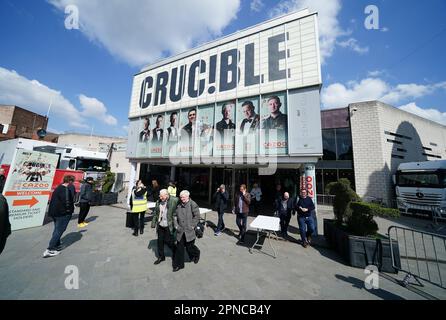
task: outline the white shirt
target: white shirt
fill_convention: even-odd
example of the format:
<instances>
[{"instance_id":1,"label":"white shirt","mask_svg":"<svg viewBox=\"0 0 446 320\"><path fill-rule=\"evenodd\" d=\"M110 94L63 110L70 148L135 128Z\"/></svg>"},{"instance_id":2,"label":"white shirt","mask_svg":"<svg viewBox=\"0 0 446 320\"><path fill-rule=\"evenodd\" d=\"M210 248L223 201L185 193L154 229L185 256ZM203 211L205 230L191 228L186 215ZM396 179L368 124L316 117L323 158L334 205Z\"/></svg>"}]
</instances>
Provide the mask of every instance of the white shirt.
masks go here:
<instances>
[{"instance_id":1,"label":"white shirt","mask_svg":"<svg viewBox=\"0 0 446 320\"><path fill-rule=\"evenodd\" d=\"M252 197L255 197L256 201L260 201L261 200L262 192L260 188L261 187L256 187L258 188L253 188L250 193Z\"/></svg>"}]
</instances>

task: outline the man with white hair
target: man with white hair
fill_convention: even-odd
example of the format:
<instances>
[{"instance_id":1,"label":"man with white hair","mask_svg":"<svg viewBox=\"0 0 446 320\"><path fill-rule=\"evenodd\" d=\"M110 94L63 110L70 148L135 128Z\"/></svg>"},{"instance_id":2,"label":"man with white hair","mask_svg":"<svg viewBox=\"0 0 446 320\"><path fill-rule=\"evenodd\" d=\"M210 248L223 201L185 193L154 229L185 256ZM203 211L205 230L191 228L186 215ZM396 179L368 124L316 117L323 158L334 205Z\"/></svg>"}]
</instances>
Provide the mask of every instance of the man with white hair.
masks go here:
<instances>
[{"instance_id":1,"label":"man with white hair","mask_svg":"<svg viewBox=\"0 0 446 320\"><path fill-rule=\"evenodd\" d=\"M174 223L177 234L176 238L177 242L177 246L174 260L175 260L173 271L174 273L184 268L184 249L185 247L190 259L195 263L198 263L200 256L200 251L196 245L195 247L195 230L200 218L200 213L199 206L194 201L190 199L190 192L184 189L180 194L180 201L176 209L176 214L174 217Z\"/></svg>"},{"instance_id":2,"label":"man with white hair","mask_svg":"<svg viewBox=\"0 0 446 320\"><path fill-rule=\"evenodd\" d=\"M280 219L281 232L282 236L282 237L286 238L288 235L287 230L288 232L288 228L294 208L294 203L292 199L290 197L288 192L285 192L281 198L277 199L275 205L275 209L277 212Z\"/></svg>"},{"instance_id":3,"label":"man with white hair","mask_svg":"<svg viewBox=\"0 0 446 320\"><path fill-rule=\"evenodd\" d=\"M168 191L166 189L162 189L159 193L159 200L157 200L154 211L151 227L156 229L158 236L157 242L158 250L158 259L153 263L157 265L163 261L165 261L164 244L166 244L171 249L172 253L172 264L175 268L174 260L175 255L174 236L174 217L177 205L178 205L178 198L169 195Z\"/></svg>"}]
</instances>

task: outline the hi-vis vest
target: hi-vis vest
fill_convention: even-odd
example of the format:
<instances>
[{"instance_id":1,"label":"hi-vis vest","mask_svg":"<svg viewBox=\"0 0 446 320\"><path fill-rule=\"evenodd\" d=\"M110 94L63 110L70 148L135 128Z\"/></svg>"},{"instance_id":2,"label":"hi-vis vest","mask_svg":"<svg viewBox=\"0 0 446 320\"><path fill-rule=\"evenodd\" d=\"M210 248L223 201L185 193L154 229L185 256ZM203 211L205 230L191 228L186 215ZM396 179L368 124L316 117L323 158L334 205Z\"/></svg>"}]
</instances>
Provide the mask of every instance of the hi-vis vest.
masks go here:
<instances>
[{"instance_id":1,"label":"hi-vis vest","mask_svg":"<svg viewBox=\"0 0 446 320\"><path fill-rule=\"evenodd\" d=\"M135 213L141 213L146 211L147 209L147 192L145 192L143 196L137 197L135 194L135 192L133 192L133 197L132 201L133 203L132 212Z\"/></svg>"},{"instance_id":2,"label":"hi-vis vest","mask_svg":"<svg viewBox=\"0 0 446 320\"><path fill-rule=\"evenodd\" d=\"M176 197L177 189L178 188L169 186L168 188L168 192L170 196Z\"/></svg>"}]
</instances>

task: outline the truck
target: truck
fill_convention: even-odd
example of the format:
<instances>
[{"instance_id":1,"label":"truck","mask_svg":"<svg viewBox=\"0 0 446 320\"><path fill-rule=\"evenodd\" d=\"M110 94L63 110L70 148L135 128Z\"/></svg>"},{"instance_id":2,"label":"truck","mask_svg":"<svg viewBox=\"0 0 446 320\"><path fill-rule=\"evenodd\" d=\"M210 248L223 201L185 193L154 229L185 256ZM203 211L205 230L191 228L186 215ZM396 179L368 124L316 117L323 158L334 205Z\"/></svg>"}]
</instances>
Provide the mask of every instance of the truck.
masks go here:
<instances>
[{"instance_id":1,"label":"truck","mask_svg":"<svg viewBox=\"0 0 446 320\"><path fill-rule=\"evenodd\" d=\"M446 160L437 160L435 161L429 161L401 163L398 167L394 180L396 190L397 202L397 206L400 212L404 214L415 215L430 216L434 213L446 219Z\"/></svg>"},{"instance_id":2,"label":"truck","mask_svg":"<svg viewBox=\"0 0 446 320\"><path fill-rule=\"evenodd\" d=\"M84 172L79 170L72 170L56 169L56 170L52 184L50 197L49 200L51 199L51 196L53 192L57 186L63 183L63 178L68 175L71 175L75 177L75 180L74 185L76 192L77 197L80 191L81 183L84 179ZM5 172L5 177L7 177L10 169L10 165L8 164L3 164L0 166Z\"/></svg>"},{"instance_id":3,"label":"truck","mask_svg":"<svg viewBox=\"0 0 446 320\"><path fill-rule=\"evenodd\" d=\"M98 180L102 179L110 168L109 161L107 153L101 152L91 151L73 147L47 146L40 146L34 148L35 151L39 151L59 154L60 155L57 167L58 169L69 170L80 170L84 172L84 179L88 176L93 177L94 180Z\"/></svg>"},{"instance_id":4,"label":"truck","mask_svg":"<svg viewBox=\"0 0 446 320\"><path fill-rule=\"evenodd\" d=\"M110 168L109 161L107 153L90 151L78 148L62 147L54 143L43 141L21 138L0 141L0 165L4 168L7 174L16 150L19 149L52 153L58 154L59 158L56 171L52 190L63 181L64 175L74 175L76 179L75 186L78 193L80 186L80 181L91 175L96 180L102 179Z\"/></svg>"}]
</instances>

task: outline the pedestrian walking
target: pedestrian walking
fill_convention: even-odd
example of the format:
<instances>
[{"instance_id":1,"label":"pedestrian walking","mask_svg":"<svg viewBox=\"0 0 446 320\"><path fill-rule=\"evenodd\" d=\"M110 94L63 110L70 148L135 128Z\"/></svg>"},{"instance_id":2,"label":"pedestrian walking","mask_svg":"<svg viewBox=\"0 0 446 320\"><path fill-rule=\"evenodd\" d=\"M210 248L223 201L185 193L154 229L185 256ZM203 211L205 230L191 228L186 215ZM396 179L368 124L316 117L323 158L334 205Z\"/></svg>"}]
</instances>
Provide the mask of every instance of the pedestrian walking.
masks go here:
<instances>
[{"instance_id":1,"label":"pedestrian walking","mask_svg":"<svg viewBox=\"0 0 446 320\"><path fill-rule=\"evenodd\" d=\"M282 198L283 199L280 199L276 200L275 209L280 219L280 224L282 237L288 237L288 232L287 234L289 224L294 208L294 202L290 197L288 192L285 192Z\"/></svg>"},{"instance_id":2,"label":"pedestrian walking","mask_svg":"<svg viewBox=\"0 0 446 320\"><path fill-rule=\"evenodd\" d=\"M224 211L227 207L227 204L229 197L224 184L221 184L214 195L215 210L217 211L218 215L218 220L217 227L214 234L215 236L219 236L221 233L225 228L224 220L223 219Z\"/></svg>"},{"instance_id":3,"label":"pedestrian walking","mask_svg":"<svg viewBox=\"0 0 446 320\"><path fill-rule=\"evenodd\" d=\"M151 227L156 229L158 237L157 239L158 259L154 262L155 266L165 260L164 245L165 244L172 250L172 266L175 267L175 250L176 252L174 233L175 230L174 225L174 217L178 203L178 198L171 196L166 189L161 189L159 199L156 203L152 220Z\"/></svg>"},{"instance_id":4,"label":"pedestrian walking","mask_svg":"<svg viewBox=\"0 0 446 320\"><path fill-rule=\"evenodd\" d=\"M90 209L90 205L93 198L93 187L94 179L91 177L87 177L85 181L81 186L79 198L79 204L80 208L78 220L78 226L79 228L86 227L88 224L85 220L88 214Z\"/></svg>"},{"instance_id":5,"label":"pedestrian walking","mask_svg":"<svg viewBox=\"0 0 446 320\"><path fill-rule=\"evenodd\" d=\"M303 247L305 248L311 244L312 237L315 227L314 228L313 211L315 210L315 206L311 198L307 196L307 190L303 189L301 193L300 197L295 206L295 208L298 214L298 219L299 229Z\"/></svg>"},{"instance_id":6,"label":"pedestrian walking","mask_svg":"<svg viewBox=\"0 0 446 320\"><path fill-rule=\"evenodd\" d=\"M144 233L144 217L147 210L147 190L145 186L142 181L143 180L138 180L136 186L133 188L130 203L133 219L133 223L134 229L133 236L138 236L138 229L141 235Z\"/></svg>"},{"instance_id":7,"label":"pedestrian walking","mask_svg":"<svg viewBox=\"0 0 446 320\"><path fill-rule=\"evenodd\" d=\"M75 190L73 184L75 180L74 176L68 175L63 177L63 183L58 186L54 191L52 195L49 207L48 215L54 219L54 230L48 247L43 254L43 258L52 257L58 255L63 248L60 240L68 225L74 211L74 206Z\"/></svg>"},{"instance_id":8,"label":"pedestrian walking","mask_svg":"<svg viewBox=\"0 0 446 320\"><path fill-rule=\"evenodd\" d=\"M259 209L262 198L262 191L258 184L254 182L253 187L250 193L251 199L251 205L254 214L258 214L259 213Z\"/></svg>"},{"instance_id":9,"label":"pedestrian walking","mask_svg":"<svg viewBox=\"0 0 446 320\"><path fill-rule=\"evenodd\" d=\"M251 200L250 194L247 192L245 183L240 186L239 192L235 198L235 205L234 212L236 215L236 222L238 227L240 231L239 236L239 244L244 244L245 236L247 228L247 218L249 214L249 208Z\"/></svg>"},{"instance_id":10,"label":"pedestrian walking","mask_svg":"<svg viewBox=\"0 0 446 320\"><path fill-rule=\"evenodd\" d=\"M190 197L189 191L183 190L180 194L180 201L176 209L174 221L174 225L176 230L176 234L177 246L175 255L173 272L176 272L184 268L184 251L185 247L190 259L195 264L199 262L200 256L200 250L195 244L196 235L195 230L200 218L200 212L199 207Z\"/></svg>"}]
</instances>

